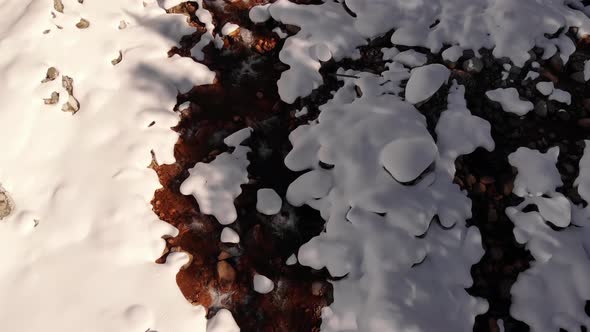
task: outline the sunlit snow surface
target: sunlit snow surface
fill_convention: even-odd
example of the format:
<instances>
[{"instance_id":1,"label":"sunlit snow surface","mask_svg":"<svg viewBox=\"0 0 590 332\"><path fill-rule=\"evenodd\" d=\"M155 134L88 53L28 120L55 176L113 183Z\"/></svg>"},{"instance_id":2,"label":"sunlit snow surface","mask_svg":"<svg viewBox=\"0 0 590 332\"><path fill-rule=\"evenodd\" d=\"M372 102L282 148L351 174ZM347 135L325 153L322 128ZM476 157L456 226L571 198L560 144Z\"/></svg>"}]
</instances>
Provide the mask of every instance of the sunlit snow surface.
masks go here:
<instances>
[{"instance_id":1,"label":"sunlit snow surface","mask_svg":"<svg viewBox=\"0 0 590 332\"><path fill-rule=\"evenodd\" d=\"M161 221L152 213L150 202L155 190L160 186L155 172L148 168L153 150L159 163L173 163L173 147L178 135L169 128L178 122L178 116L172 110L176 102L177 91L187 91L195 85L212 83L215 74L189 58L167 57L167 51L184 35L194 32L183 15L168 15L157 3L145 5L137 0L88 1L64 0L64 14L53 9L53 1L39 0L3 1L0 10L0 62L1 84L0 133L2 148L0 155L0 181L14 201L15 211L0 222L0 321L3 330L23 332L54 331L163 331L205 331L205 310L186 301L175 282L176 273L189 259L183 254L172 254L163 266L154 263L166 247L162 235L176 235L176 229ZM75 115L60 110L68 96L61 83L65 75L73 79L73 93L81 106ZM45 106L42 99L50 97L52 90L60 93L59 103ZM49 67L55 67L60 73L54 80L42 83ZM90 23L84 30L75 27L82 17ZM111 61L120 55L122 60L115 65Z\"/></svg>"},{"instance_id":2,"label":"sunlit snow surface","mask_svg":"<svg viewBox=\"0 0 590 332\"><path fill-rule=\"evenodd\" d=\"M535 259L529 269L520 274L512 289L511 315L529 324L534 331L541 332L557 331L561 328L576 332L581 325L590 326L590 319L584 312L585 301L590 298L590 285L587 280L590 273L590 209L574 205L564 196L554 190L562 184L556 165L559 149L555 146L545 153L525 148L521 148L509 156L510 163L518 169L514 190L515 194L525 199L519 206L507 208L506 213L515 225L514 233L517 241L526 245ZM586 141L584 155L580 162L580 172L576 182L581 197L588 202L590 198L588 190L588 179L590 175L590 141ZM535 205L539 211L523 212L526 205ZM564 229L560 231L552 229L548 223Z\"/></svg>"}]
</instances>

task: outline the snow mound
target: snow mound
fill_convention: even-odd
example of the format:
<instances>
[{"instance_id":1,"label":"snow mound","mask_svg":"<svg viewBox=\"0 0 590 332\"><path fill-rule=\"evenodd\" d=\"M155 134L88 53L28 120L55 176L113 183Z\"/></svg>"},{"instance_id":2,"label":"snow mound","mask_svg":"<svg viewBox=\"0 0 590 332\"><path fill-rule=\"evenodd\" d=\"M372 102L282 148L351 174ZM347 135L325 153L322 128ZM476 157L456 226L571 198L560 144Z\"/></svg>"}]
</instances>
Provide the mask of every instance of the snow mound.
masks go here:
<instances>
[{"instance_id":1,"label":"snow mound","mask_svg":"<svg viewBox=\"0 0 590 332\"><path fill-rule=\"evenodd\" d=\"M521 116L526 114L530 111L534 109L534 105L529 101L521 100L518 91L514 88L500 88L486 92L486 96L491 100L499 103L504 111L516 114Z\"/></svg>"},{"instance_id":2,"label":"snow mound","mask_svg":"<svg viewBox=\"0 0 590 332\"><path fill-rule=\"evenodd\" d=\"M234 230L228 227L224 227L221 233L220 240L224 243L238 243L240 242L240 238L237 232Z\"/></svg>"},{"instance_id":3,"label":"snow mound","mask_svg":"<svg viewBox=\"0 0 590 332\"><path fill-rule=\"evenodd\" d=\"M516 177L513 190L515 194L521 197L532 196L540 196L546 193L552 192L556 188L562 185L561 177L555 166L559 153L559 147L553 147L543 154L538 151L524 147L520 147L513 153L508 156L508 160L511 165L517 168L519 172Z\"/></svg>"},{"instance_id":4,"label":"snow mound","mask_svg":"<svg viewBox=\"0 0 590 332\"><path fill-rule=\"evenodd\" d=\"M224 141L228 146L235 147L233 152L225 152L219 155L211 163L205 163L199 162L193 168L189 169L189 177L180 185L180 192L185 195L193 195L197 201L200 209L202 213L212 215L223 225L227 225L233 223L237 218L237 212L234 205L234 199L242 193L241 185L248 183L248 173L247 169L249 162L247 155L251 150L247 147L238 145L250 135L252 128L245 128L227 137Z\"/></svg>"},{"instance_id":5,"label":"snow mound","mask_svg":"<svg viewBox=\"0 0 590 332\"><path fill-rule=\"evenodd\" d=\"M256 273L253 278L253 286L255 291L261 294L266 294L271 292L274 288L274 283L270 279L265 276Z\"/></svg>"},{"instance_id":6,"label":"snow mound","mask_svg":"<svg viewBox=\"0 0 590 332\"><path fill-rule=\"evenodd\" d=\"M462 331L471 329L475 316L487 310L487 302L469 296L465 290L471 283L470 268L483 254L480 235L476 228L466 227L465 222L471 215L471 202L453 181L456 156L469 153L479 146L494 149L489 123L470 114L463 97L464 87L454 84L447 108L436 132L457 134L459 142L451 135L444 136L436 145L426 127L426 120L413 106L393 94L401 91L400 83L409 77L408 69L393 61L381 75L350 71L338 71L358 78L342 78L344 84L327 104L321 106L319 118L294 130L289 137L294 149L285 157L285 164L293 171L307 171L291 184L287 192L287 201L293 205L306 204L318 210L327 222L325 231L302 246L298 253L299 263L317 269L326 267L333 276L348 276L334 283L334 303L322 312L322 331L398 331L402 330L429 331L438 330L443 326L450 331ZM410 151L394 160L386 153L396 147L392 142L400 142L420 151ZM434 165L411 185L401 184L385 168L404 171L401 180L414 179L430 164ZM437 220L449 230L441 228L432 220ZM356 89L363 91L361 97L357 97Z\"/></svg>"},{"instance_id":7,"label":"snow mound","mask_svg":"<svg viewBox=\"0 0 590 332\"><path fill-rule=\"evenodd\" d=\"M590 326L590 319L584 311L586 300L590 298L590 287L586 277L590 272L590 209L574 205L561 194L556 192L556 187L562 183L554 176L559 175L555 165L558 149L553 147L545 155L537 151L526 150L520 153L520 157L529 159L526 163L521 159L510 162L517 167L519 175L526 173L526 183L514 188L516 194L526 198L519 206L506 208L506 214L515 225L514 233L518 243L524 243L535 259L529 269L519 275L511 290L513 303L511 309L512 316L527 323L534 331L547 332L562 329L570 331L579 330L581 325ZM576 182L579 186L588 177L590 149L586 140L586 148L580 164L580 173ZM536 205L539 211L523 212L526 205ZM588 202L590 197L583 188L579 188L580 195ZM553 230L549 222L563 230L559 231ZM539 187L531 182L536 181L543 184ZM578 227L568 227L571 222Z\"/></svg>"},{"instance_id":8,"label":"snow mound","mask_svg":"<svg viewBox=\"0 0 590 332\"><path fill-rule=\"evenodd\" d=\"M207 328L206 332L240 332L240 329L234 319L230 311L226 309L220 309L207 323Z\"/></svg>"},{"instance_id":9,"label":"snow mound","mask_svg":"<svg viewBox=\"0 0 590 332\"><path fill-rule=\"evenodd\" d=\"M411 76L406 87L406 100L412 104L416 104L426 100L436 93L444 83L446 83L451 72L444 66L439 64L432 64L422 67L416 68L411 71Z\"/></svg>"},{"instance_id":10,"label":"snow mound","mask_svg":"<svg viewBox=\"0 0 590 332\"><path fill-rule=\"evenodd\" d=\"M282 205L282 201L279 195L272 189L265 188L257 191L257 202L256 207L257 211L263 214L268 215L273 215L279 213Z\"/></svg>"},{"instance_id":11,"label":"snow mound","mask_svg":"<svg viewBox=\"0 0 590 332\"><path fill-rule=\"evenodd\" d=\"M176 273L190 259L183 253L171 253L163 265L153 263L162 255L166 243L161 236L175 236L179 231L155 217L150 204L154 192L160 185L155 172L147 167L152 161L151 150L160 165L174 162L173 147L179 136L169 128L178 123L178 115L173 111L179 91L185 93L196 85L212 84L215 74L190 58L168 57L167 53L180 37L193 32L183 15L168 14L156 3L143 5L141 1L121 0L87 1L63 1L64 7L56 10L52 1L32 0L10 0L2 2L0 26L0 72L3 78L3 87L0 91L0 137L11 144L4 145L0 158L0 181L15 203L12 213L0 222L0 292L4 300L0 302L0 322L6 331L29 332L47 330L64 332L83 331L204 331L206 322L204 308L188 303L176 285ZM80 106L74 115L62 112L62 105L73 93ZM42 101L53 93L59 93L59 104L46 104Z\"/></svg>"},{"instance_id":12,"label":"snow mound","mask_svg":"<svg viewBox=\"0 0 590 332\"><path fill-rule=\"evenodd\" d=\"M415 51L416 50L408 50L397 54L393 59L395 61L409 67L417 67L426 64L427 60L426 55Z\"/></svg>"}]
</instances>

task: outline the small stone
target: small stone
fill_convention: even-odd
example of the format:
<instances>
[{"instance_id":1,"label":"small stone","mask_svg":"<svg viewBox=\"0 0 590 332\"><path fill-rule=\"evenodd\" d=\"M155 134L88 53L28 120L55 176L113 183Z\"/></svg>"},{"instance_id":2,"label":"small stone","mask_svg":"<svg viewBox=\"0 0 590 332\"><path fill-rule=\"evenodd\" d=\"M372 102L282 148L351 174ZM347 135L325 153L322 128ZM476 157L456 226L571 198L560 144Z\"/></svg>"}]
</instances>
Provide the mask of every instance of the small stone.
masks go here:
<instances>
[{"instance_id":1,"label":"small stone","mask_svg":"<svg viewBox=\"0 0 590 332\"><path fill-rule=\"evenodd\" d=\"M482 71L484 66L484 65L483 61L479 58L475 57L472 58L467 60L463 62L463 69L468 72L474 73L478 73Z\"/></svg>"},{"instance_id":2,"label":"small stone","mask_svg":"<svg viewBox=\"0 0 590 332\"><path fill-rule=\"evenodd\" d=\"M81 18L79 22L76 25L77 28L82 29L86 29L88 28L90 24L89 21L83 18Z\"/></svg>"},{"instance_id":3,"label":"small stone","mask_svg":"<svg viewBox=\"0 0 590 332\"><path fill-rule=\"evenodd\" d=\"M560 72L563 70L563 65L564 67L563 61L559 53L555 53L549 60L549 62L551 66L555 71Z\"/></svg>"},{"instance_id":4,"label":"small stone","mask_svg":"<svg viewBox=\"0 0 590 332\"><path fill-rule=\"evenodd\" d=\"M220 261L225 260L229 258L233 257L229 252L225 251L221 251L217 258Z\"/></svg>"},{"instance_id":5,"label":"small stone","mask_svg":"<svg viewBox=\"0 0 590 332\"><path fill-rule=\"evenodd\" d=\"M42 99L44 100L44 104L48 105L52 105L58 103L59 99L59 93L54 91L53 93L52 91L50 98Z\"/></svg>"},{"instance_id":6,"label":"small stone","mask_svg":"<svg viewBox=\"0 0 590 332\"><path fill-rule=\"evenodd\" d=\"M512 194L513 189L514 185L513 181L510 181L503 184L502 193L505 195L503 196L508 196Z\"/></svg>"},{"instance_id":7,"label":"small stone","mask_svg":"<svg viewBox=\"0 0 590 332\"><path fill-rule=\"evenodd\" d=\"M234 268L227 262L223 260L217 263L217 269L218 279L220 283L225 284L230 284L234 282L236 277L236 273Z\"/></svg>"},{"instance_id":8,"label":"small stone","mask_svg":"<svg viewBox=\"0 0 590 332\"><path fill-rule=\"evenodd\" d=\"M314 282L313 282L311 286L311 291L314 296L323 296L325 293L327 289L327 285L324 282L318 281Z\"/></svg>"},{"instance_id":9,"label":"small stone","mask_svg":"<svg viewBox=\"0 0 590 332\"><path fill-rule=\"evenodd\" d=\"M111 61L111 62L113 66L119 64L122 60L122 58L123 56L121 51L118 52L118 57L112 60Z\"/></svg>"},{"instance_id":10,"label":"small stone","mask_svg":"<svg viewBox=\"0 0 590 332\"><path fill-rule=\"evenodd\" d=\"M574 72L574 73L570 75L570 78L575 81L579 83L583 84L587 81L585 81L584 73L582 72Z\"/></svg>"},{"instance_id":11,"label":"small stone","mask_svg":"<svg viewBox=\"0 0 590 332\"><path fill-rule=\"evenodd\" d=\"M478 193L485 193L486 191L486 187L483 183L479 183L474 187L474 191Z\"/></svg>"},{"instance_id":12,"label":"small stone","mask_svg":"<svg viewBox=\"0 0 590 332\"><path fill-rule=\"evenodd\" d=\"M590 118L585 118L583 119L579 119L577 122L578 126L585 128L590 128Z\"/></svg>"},{"instance_id":13,"label":"small stone","mask_svg":"<svg viewBox=\"0 0 590 332\"><path fill-rule=\"evenodd\" d=\"M481 176L480 182L485 185L489 185L494 183L495 181L495 179L493 177L489 176L483 176L482 178Z\"/></svg>"},{"instance_id":14,"label":"small stone","mask_svg":"<svg viewBox=\"0 0 590 332\"><path fill-rule=\"evenodd\" d=\"M563 166L563 167L567 173L572 174L574 174L576 170L576 168L572 165L568 163L564 163Z\"/></svg>"},{"instance_id":15,"label":"small stone","mask_svg":"<svg viewBox=\"0 0 590 332\"><path fill-rule=\"evenodd\" d=\"M7 193L0 188L0 220L10 215L13 209L13 204L10 198Z\"/></svg>"},{"instance_id":16,"label":"small stone","mask_svg":"<svg viewBox=\"0 0 590 332\"><path fill-rule=\"evenodd\" d=\"M536 115L543 118L547 116L548 112L548 108L547 104L544 100L540 100L540 101L536 103L534 110Z\"/></svg>"},{"instance_id":17,"label":"small stone","mask_svg":"<svg viewBox=\"0 0 590 332\"><path fill-rule=\"evenodd\" d=\"M570 116L568 112L564 110L559 110L561 111L557 112L557 115L560 120L567 121L570 119Z\"/></svg>"},{"instance_id":18,"label":"small stone","mask_svg":"<svg viewBox=\"0 0 590 332\"><path fill-rule=\"evenodd\" d=\"M469 174L466 178L466 182L469 187L472 187L477 181L475 177L471 174Z\"/></svg>"},{"instance_id":19,"label":"small stone","mask_svg":"<svg viewBox=\"0 0 590 332\"><path fill-rule=\"evenodd\" d=\"M44 83L55 80L59 75L59 71L54 67L49 67L46 74L46 78L41 81L43 83Z\"/></svg>"},{"instance_id":20,"label":"small stone","mask_svg":"<svg viewBox=\"0 0 590 332\"><path fill-rule=\"evenodd\" d=\"M496 222L498 219L497 210L491 207L488 209L487 220L490 222Z\"/></svg>"},{"instance_id":21,"label":"small stone","mask_svg":"<svg viewBox=\"0 0 590 332\"><path fill-rule=\"evenodd\" d=\"M61 0L54 0L54 9L59 12L62 13L63 13L64 10L64 6Z\"/></svg>"}]
</instances>

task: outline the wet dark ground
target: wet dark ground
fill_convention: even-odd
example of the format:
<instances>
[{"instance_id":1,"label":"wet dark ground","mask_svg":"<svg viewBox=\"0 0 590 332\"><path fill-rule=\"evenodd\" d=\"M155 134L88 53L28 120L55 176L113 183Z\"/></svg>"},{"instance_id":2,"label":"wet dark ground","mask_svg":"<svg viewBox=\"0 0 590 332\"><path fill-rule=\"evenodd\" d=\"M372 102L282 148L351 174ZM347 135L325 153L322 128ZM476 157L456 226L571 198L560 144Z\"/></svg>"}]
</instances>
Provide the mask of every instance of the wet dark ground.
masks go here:
<instances>
[{"instance_id":1,"label":"wet dark ground","mask_svg":"<svg viewBox=\"0 0 590 332\"><path fill-rule=\"evenodd\" d=\"M322 231L324 223L318 213L310 208L293 208L284 203L281 214L269 217L257 213L255 207L256 191L260 188L274 188L283 198L288 184L298 176L284 166L283 160L290 148L288 134L296 126L317 115L317 108L331 97L330 92L339 87L334 72L341 67L378 73L384 70L380 49L391 46L388 34L362 48L360 61L326 62L321 70L325 84L307 97L290 106L281 102L275 84L285 67L277 60L282 41L272 31L277 22L254 25L248 19L248 8L265 0L252 0L247 4L239 1L219 7L203 1L213 15L217 28L230 21L252 32L253 40L244 40L240 32L226 37L222 51L210 46L205 48L205 64L217 73L217 81L211 85L200 86L178 97L178 105L190 101L190 108L180 111L182 120L175 129L181 135L175 147L176 164L170 165L154 165L163 187L156 192L153 200L154 212L181 231L178 236L167 240L169 251L183 250L193 255L190 265L179 272L176 282L189 302L207 307L209 317L221 308L230 309L242 331L319 331L321 308L332 302L332 288L328 271L316 271L300 265L286 266L284 261L303 244ZM445 63L454 70L451 76L466 87L468 107L472 113L491 122L496 149L491 152L480 149L457 160L456 183L466 190L473 204L473 217L467 222L480 229L486 254L472 269L474 284L468 291L471 295L486 298L490 304L490 310L476 319L474 331L498 331L496 320L504 319L506 331L528 331L528 326L509 317L510 289L519 273L527 269L532 258L525 248L516 242L512 233L513 226L504 213L505 208L519 203L519 198L511 194L515 174L506 157L522 145L543 151L558 145L561 151L558 166L565 185L558 189L575 203L582 202L573 186L584 146L583 139L590 138L590 88L569 78L579 67L579 62L590 58L590 43L583 39L566 67L553 60L540 60L542 76L572 94L572 106L548 104L546 116L533 111L521 118L505 112L485 97L485 91L504 86L501 80L502 63L483 51L485 67L479 74L460 70L464 57L455 64ZM251 148L249 172L250 180L235 203L239 214L238 221L230 226L240 234L241 242L237 245L222 244L219 240L222 227L213 217L201 214L194 198L181 195L178 188L196 162L208 162L228 148L221 141L227 135L246 126L254 128L253 136L244 143ZM190 55L190 49L199 39L204 29L194 16L195 3L190 2L174 10L189 15L198 32L184 38L170 54ZM432 133L440 113L446 109L448 87L444 88L418 109L426 116ZM509 74L517 83L509 84L534 103L546 99L535 90L534 83L520 84L530 67L530 62L520 71ZM253 292L252 277L255 272L268 276L276 284L271 297ZM299 119L294 118L293 110L307 106L311 113ZM429 54L429 62L444 62L440 58ZM282 26L289 33L297 32L297 27ZM251 69L244 72L244 64L249 64ZM561 107L568 112L557 112Z\"/></svg>"}]
</instances>

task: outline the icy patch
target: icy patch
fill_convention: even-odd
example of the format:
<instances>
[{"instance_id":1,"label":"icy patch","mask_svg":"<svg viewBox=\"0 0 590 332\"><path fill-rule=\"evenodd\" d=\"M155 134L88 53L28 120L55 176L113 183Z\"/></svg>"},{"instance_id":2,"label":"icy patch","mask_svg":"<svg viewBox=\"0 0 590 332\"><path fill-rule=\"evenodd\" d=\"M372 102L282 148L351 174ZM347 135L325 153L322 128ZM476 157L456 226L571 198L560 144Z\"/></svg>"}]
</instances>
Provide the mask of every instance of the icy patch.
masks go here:
<instances>
[{"instance_id":1,"label":"icy patch","mask_svg":"<svg viewBox=\"0 0 590 332\"><path fill-rule=\"evenodd\" d=\"M263 214L268 215L273 215L279 213L282 205L282 201L279 195L272 189L265 188L257 191L257 200L256 207L257 211Z\"/></svg>"},{"instance_id":2,"label":"icy patch","mask_svg":"<svg viewBox=\"0 0 590 332\"><path fill-rule=\"evenodd\" d=\"M535 259L529 269L520 274L511 291L513 302L511 309L512 316L527 323L533 331L548 332L563 329L571 331L579 330L581 325L590 326L590 319L584 311L585 302L590 298L590 286L587 281L587 276L590 272L590 209L574 205L561 194L556 192L556 187L562 184L556 166L558 148L552 148L545 154L527 149L525 154L521 153L519 160L510 162L518 168L518 177L523 172L526 179L525 184L515 188L515 193L525 197L525 201L516 207L506 208L506 214L515 225L514 233L518 243L524 243ZM575 183L580 186L588 176L590 149L586 140L586 148L580 164L580 174ZM587 191L579 187L580 196L588 202L590 198ZM536 205L539 211L523 212L525 205ZM548 222L562 229L559 233L551 228ZM538 188L533 181L542 182ZM568 227L571 222L578 227ZM526 163L522 158L528 158Z\"/></svg>"},{"instance_id":3,"label":"icy patch","mask_svg":"<svg viewBox=\"0 0 590 332\"><path fill-rule=\"evenodd\" d=\"M266 294L271 292L274 288L274 283L270 279L265 276L256 273L253 278L253 286L255 291L261 294Z\"/></svg>"},{"instance_id":4,"label":"icy patch","mask_svg":"<svg viewBox=\"0 0 590 332\"><path fill-rule=\"evenodd\" d=\"M237 212L234 205L234 199L242 193L241 185L248 183L248 173L247 169L249 162L247 155L251 150L247 147L239 145L244 139L248 138L252 130L251 128L246 128L236 132L225 139L224 142L227 146L234 147L234 152L225 152L219 155L210 164L199 162L193 168L189 169L189 177L180 185L180 192L185 195L193 195L198 202L201 213L212 215L223 225L232 224L237 218Z\"/></svg>"},{"instance_id":5,"label":"icy patch","mask_svg":"<svg viewBox=\"0 0 590 332\"><path fill-rule=\"evenodd\" d=\"M413 106L392 94L400 90L399 83L408 78L408 71L399 63L390 63L387 71L380 76L350 71L340 72L360 78L343 78L344 86L335 93L333 99L319 108L321 112L317 120L297 128L289 136L294 149L286 156L285 165L295 171L307 171L288 187L287 200L294 205L306 204L319 211L327 222L325 231L301 247L298 253L299 263L316 269L327 268L332 276L348 276L334 283L334 303L322 311L322 331L399 331L403 330L430 331L440 330L457 331L471 330L475 315L487 311L486 302L469 296L465 290L471 283L470 268L483 254L480 235L476 228L467 228L464 221L471 216L471 202L453 181L455 159L460 155L470 153L480 145L493 150L489 123L472 115L466 107L463 86L452 85L448 108L436 129L441 137L435 146L426 126L425 118ZM396 141L408 143L421 142L413 147L422 149L427 155L418 168L433 163L432 167L410 185L401 184L384 168L381 157L389 144ZM409 152L391 164L413 165L414 154ZM418 171L409 169L406 178L415 178ZM433 220L451 229L446 230L438 226ZM357 98L358 89L363 93ZM433 280L432 275L441 276Z\"/></svg>"},{"instance_id":6,"label":"icy patch","mask_svg":"<svg viewBox=\"0 0 590 332\"><path fill-rule=\"evenodd\" d=\"M486 96L491 100L499 103L504 111L507 112L513 113L520 116L527 114L530 111L534 109L534 105L529 101L521 100L518 91L514 88L500 88L493 90L486 92Z\"/></svg>"},{"instance_id":7,"label":"icy patch","mask_svg":"<svg viewBox=\"0 0 590 332\"><path fill-rule=\"evenodd\" d=\"M451 72L444 66L439 64L432 64L422 67L416 68L411 71L411 76L407 84L405 97L407 101L413 104L416 104L426 100L436 93L444 83L446 83Z\"/></svg>"},{"instance_id":8,"label":"icy patch","mask_svg":"<svg viewBox=\"0 0 590 332\"><path fill-rule=\"evenodd\" d=\"M221 233L220 239L222 243L238 243L240 242L240 238L237 232L234 230L228 227L224 227Z\"/></svg>"},{"instance_id":9,"label":"icy patch","mask_svg":"<svg viewBox=\"0 0 590 332\"><path fill-rule=\"evenodd\" d=\"M240 332L240 329L234 319L230 311L226 309L220 309L207 323L207 327L206 332Z\"/></svg>"},{"instance_id":10,"label":"icy patch","mask_svg":"<svg viewBox=\"0 0 590 332\"><path fill-rule=\"evenodd\" d=\"M5 143L0 154L0 181L15 203L11 213L0 222L0 293L5 300L0 301L0 322L6 331L30 332L47 330L64 332L145 331L203 331L206 325L205 308L188 303L176 285L176 273L190 259L183 253L171 253L162 266L154 263L162 254L165 247L163 236L176 236L178 230L154 216L150 202L155 190L161 187L155 172L147 167L152 161L152 150L159 164L174 163L173 147L179 136L169 128L179 123L179 116L173 110L179 93L185 93L195 85L212 84L215 74L190 58L168 57L167 52L182 36L193 32L184 15L167 14L157 3L142 5L141 1L65 1L55 10L53 1L28 1L10 0L2 2L0 28L0 72L4 82L0 91L0 137ZM60 109L69 99L69 88L81 106L75 116L64 114ZM60 88L60 103L45 105L42 100ZM122 61L114 67L111 60L123 53Z\"/></svg>"},{"instance_id":11,"label":"icy patch","mask_svg":"<svg viewBox=\"0 0 590 332\"><path fill-rule=\"evenodd\" d=\"M416 67L424 65L427 61L426 55L415 51L416 50L408 50L397 54L393 59L395 61L409 67Z\"/></svg>"}]
</instances>

